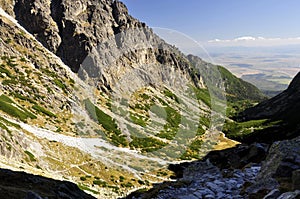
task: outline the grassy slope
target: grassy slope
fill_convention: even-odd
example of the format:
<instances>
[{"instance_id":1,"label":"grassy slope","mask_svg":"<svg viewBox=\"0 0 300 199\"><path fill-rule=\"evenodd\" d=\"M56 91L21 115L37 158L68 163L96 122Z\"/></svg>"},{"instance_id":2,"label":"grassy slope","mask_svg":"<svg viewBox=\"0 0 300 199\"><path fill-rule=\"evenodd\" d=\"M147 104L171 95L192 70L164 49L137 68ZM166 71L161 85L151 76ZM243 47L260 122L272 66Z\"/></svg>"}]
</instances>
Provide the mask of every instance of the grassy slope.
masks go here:
<instances>
[{"instance_id":1,"label":"grassy slope","mask_svg":"<svg viewBox=\"0 0 300 199\"><path fill-rule=\"evenodd\" d=\"M231 73L225 68L221 66L217 66L218 69L222 77L225 84L226 91L227 95L227 99L229 102L233 102L243 100L261 101L265 99L266 99L266 97L258 88L251 84L239 78L238 78Z\"/></svg>"}]
</instances>

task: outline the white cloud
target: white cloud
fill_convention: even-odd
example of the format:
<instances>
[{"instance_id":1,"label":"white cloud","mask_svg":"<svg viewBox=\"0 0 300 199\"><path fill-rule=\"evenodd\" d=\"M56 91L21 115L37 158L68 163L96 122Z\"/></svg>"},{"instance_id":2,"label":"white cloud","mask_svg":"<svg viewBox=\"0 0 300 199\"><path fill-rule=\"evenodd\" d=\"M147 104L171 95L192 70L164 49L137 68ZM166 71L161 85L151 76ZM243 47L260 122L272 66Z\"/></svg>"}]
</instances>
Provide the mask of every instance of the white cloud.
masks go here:
<instances>
[{"instance_id":1,"label":"white cloud","mask_svg":"<svg viewBox=\"0 0 300 199\"><path fill-rule=\"evenodd\" d=\"M239 37L233 40L236 41L238 42L239 41L253 41L257 40L257 38L249 36L245 36L243 37Z\"/></svg>"},{"instance_id":2,"label":"white cloud","mask_svg":"<svg viewBox=\"0 0 300 199\"><path fill-rule=\"evenodd\" d=\"M240 37L229 40L216 39L208 41L209 46L210 45L219 46L272 46L285 45L300 44L300 37L290 38L272 38L258 37L246 36L242 36L244 37Z\"/></svg>"}]
</instances>

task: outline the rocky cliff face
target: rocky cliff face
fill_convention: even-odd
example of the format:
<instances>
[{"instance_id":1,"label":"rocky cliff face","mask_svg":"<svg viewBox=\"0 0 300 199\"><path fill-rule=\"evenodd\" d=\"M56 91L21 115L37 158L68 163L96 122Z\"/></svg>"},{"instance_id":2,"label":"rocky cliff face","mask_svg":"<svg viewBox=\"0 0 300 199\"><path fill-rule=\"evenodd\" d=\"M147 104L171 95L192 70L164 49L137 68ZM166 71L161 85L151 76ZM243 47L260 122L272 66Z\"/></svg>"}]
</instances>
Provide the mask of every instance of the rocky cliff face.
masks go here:
<instances>
[{"instance_id":1,"label":"rocky cliff face","mask_svg":"<svg viewBox=\"0 0 300 199\"><path fill-rule=\"evenodd\" d=\"M77 1L75 2L63 0L51 1L41 1L34 0L30 1L16 1L14 8L17 20L46 47L57 55L76 73L81 67L88 72L90 77L95 77L103 83L110 84L105 87L112 87L113 79L120 78L113 76L118 74L108 71L114 65L120 72L120 67L124 71L129 66L123 67L130 59L130 65L153 63L169 64L178 68L187 68L187 61L183 61L177 57L182 55L177 50L172 48L155 35L145 24L140 22L129 15L126 7L122 2L109 0L105 1ZM118 60L119 63L114 63Z\"/></svg>"},{"instance_id":2,"label":"rocky cliff face","mask_svg":"<svg viewBox=\"0 0 300 199\"><path fill-rule=\"evenodd\" d=\"M259 198L263 197L267 194L269 194L268 198L269 197L278 198L282 194L281 198L288 198L288 194L292 198L296 198L300 196L299 187L299 178L300 160L299 162L300 155L299 150L300 152L300 137L296 137L295 139L280 141L273 143L270 147L268 155L262 165L260 172L256 177L256 181L245 189L245 193L251 197L249 198ZM282 192L289 192L283 195Z\"/></svg>"},{"instance_id":3,"label":"rocky cliff face","mask_svg":"<svg viewBox=\"0 0 300 199\"><path fill-rule=\"evenodd\" d=\"M166 69L161 65L167 65L179 70L188 75L183 75L201 88L204 88L201 76L204 71L198 71L197 75L189 62L190 61L199 68L204 70L206 63L199 59L189 60L177 49L167 44L157 36L144 23L140 22L129 15L126 7L122 2L110 0L94 1L83 0L74 2L66 0L40 1L38 0L25 1L19 0L11 3L14 8L14 13L17 20L47 48L61 58L73 71L81 73L82 72L105 85L106 88L114 87L117 81L125 75L130 72L130 67L135 68L142 65L160 65L157 69L158 77L161 81L167 80ZM260 100L265 97L258 90L254 92L237 90L250 87L245 82L238 80L233 83L232 79L228 80L223 79L231 84L241 84L240 88L234 90L228 87L229 95L234 97L238 92L243 93L251 93L251 95L245 96L237 96L236 99L249 99ZM142 70L146 70L144 74L154 73L147 67L143 67ZM153 80L149 83L154 84L157 80ZM142 79L152 79L148 77L142 77ZM138 83L142 85L143 81Z\"/></svg>"}]
</instances>

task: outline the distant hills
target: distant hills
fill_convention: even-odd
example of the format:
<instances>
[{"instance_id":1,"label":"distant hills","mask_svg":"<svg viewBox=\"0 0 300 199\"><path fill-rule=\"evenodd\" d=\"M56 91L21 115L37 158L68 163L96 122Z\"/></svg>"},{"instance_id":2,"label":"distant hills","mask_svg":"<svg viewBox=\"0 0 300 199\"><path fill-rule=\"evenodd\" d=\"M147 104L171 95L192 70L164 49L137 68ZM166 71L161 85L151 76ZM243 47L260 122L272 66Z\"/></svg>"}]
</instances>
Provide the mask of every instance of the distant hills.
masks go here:
<instances>
[{"instance_id":1,"label":"distant hills","mask_svg":"<svg viewBox=\"0 0 300 199\"><path fill-rule=\"evenodd\" d=\"M240 46L224 47L216 45L217 46L210 46L209 43L206 47L214 63L223 65L240 78L253 84L269 96L272 97L287 88L290 82L299 70L299 64L300 59L299 54L300 50L300 46L296 44L294 45L276 46L258 46L248 47Z\"/></svg>"},{"instance_id":2,"label":"distant hills","mask_svg":"<svg viewBox=\"0 0 300 199\"><path fill-rule=\"evenodd\" d=\"M250 142L256 141L271 142L278 140L286 139L295 137L300 135L300 130L299 125L300 121L298 116L300 109L300 73L298 73L291 83L287 89L278 95L257 105L257 106L247 109L244 112L240 113L236 119L239 121L261 120L266 119L270 122L276 123L276 125L270 127L265 129L256 131L248 136L241 140L244 140Z\"/></svg>"}]
</instances>

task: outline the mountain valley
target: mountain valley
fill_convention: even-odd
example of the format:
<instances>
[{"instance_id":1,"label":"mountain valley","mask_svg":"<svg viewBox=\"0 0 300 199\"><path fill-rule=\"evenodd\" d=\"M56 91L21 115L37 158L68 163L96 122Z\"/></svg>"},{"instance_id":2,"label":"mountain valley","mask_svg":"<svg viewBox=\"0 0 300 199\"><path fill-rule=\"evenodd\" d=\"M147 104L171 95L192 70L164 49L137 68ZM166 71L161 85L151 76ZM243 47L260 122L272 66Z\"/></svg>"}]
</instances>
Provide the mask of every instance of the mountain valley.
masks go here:
<instances>
[{"instance_id":1,"label":"mountain valley","mask_svg":"<svg viewBox=\"0 0 300 199\"><path fill-rule=\"evenodd\" d=\"M176 47L167 43L157 35L148 26L129 15L126 7L122 2L113 0L28 0L1 0L0 5L0 116L0 175L9 180L0 180L0 198L118 198L122 197L135 198L169 198L178 196L200 198L210 194L214 198L230 198L230 194L242 198L252 198L265 196L277 188L280 195L288 193L300 196L297 182L299 178L299 122L297 116L299 105L299 73L294 79L287 90L273 98L268 99L258 88L232 74L224 67L209 63L194 55L185 55ZM239 188L227 193L230 187L196 196L191 189L197 187L204 190L206 185L219 180L221 184L236 181ZM257 189L263 182L263 175L270 176L274 185ZM230 177L221 176L225 172L235 172L240 176ZM290 172L280 177L279 172L288 167ZM206 174L211 181L201 181L201 177ZM271 168L274 158L277 163ZM52 190L47 192L44 187L48 187ZM290 159L281 158L287 155ZM282 147L281 151L275 147Z\"/></svg>"}]
</instances>

